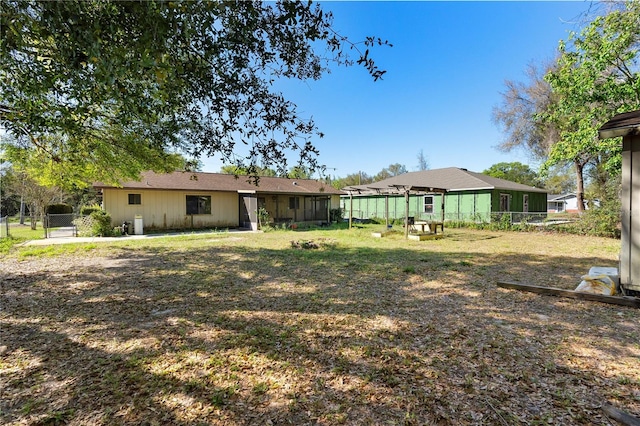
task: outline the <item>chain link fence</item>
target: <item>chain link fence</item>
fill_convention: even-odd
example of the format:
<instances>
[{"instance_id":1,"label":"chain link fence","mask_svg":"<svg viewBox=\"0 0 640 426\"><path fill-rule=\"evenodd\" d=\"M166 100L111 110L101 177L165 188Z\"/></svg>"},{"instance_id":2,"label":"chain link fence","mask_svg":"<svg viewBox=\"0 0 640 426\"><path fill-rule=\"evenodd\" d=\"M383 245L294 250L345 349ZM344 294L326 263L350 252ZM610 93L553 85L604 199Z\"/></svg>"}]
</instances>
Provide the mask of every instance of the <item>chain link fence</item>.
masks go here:
<instances>
[{"instance_id":1,"label":"chain link fence","mask_svg":"<svg viewBox=\"0 0 640 426\"><path fill-rule=\"evenodd\" d=\"M507 212L473 213L451 212L444 215L444 222L471 223L502 223L511 225L526 224L542 224L547 220L548 212ZM408 216L416 221L442 221L442 214L440 212L429 214L414 210L410 210ZM352 213L354 221L367 221L373 219L379 220L385 217L366 216L368 212L354 209ZM348 220L350 211L343 209L343 219ZM400 221L404 221L404 214L402 217L390 218L390 221L396 220Z\"/></svg>"},{"instance_id":2,"label":"chain link fence","mask_svg":"<svg viewBox=\"0 0 640 426\"><path fill-rule=\"evenodd\" d=\"M77 236L77 228L75 223L76 215L74 214L47 214L44 220L47 238L66 237L73 237Z\"/></svg>"}]
</instances>

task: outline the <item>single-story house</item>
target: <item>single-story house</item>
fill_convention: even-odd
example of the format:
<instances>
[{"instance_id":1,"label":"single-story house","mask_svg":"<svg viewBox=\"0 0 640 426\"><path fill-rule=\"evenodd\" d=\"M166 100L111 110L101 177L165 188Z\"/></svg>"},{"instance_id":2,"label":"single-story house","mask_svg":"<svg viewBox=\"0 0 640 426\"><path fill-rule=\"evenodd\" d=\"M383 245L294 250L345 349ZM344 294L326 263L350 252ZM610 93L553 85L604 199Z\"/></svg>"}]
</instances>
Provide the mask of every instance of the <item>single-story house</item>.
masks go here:
<instances>
[{"instance_id":1,"label":"single-story house","mask_svg":"<svg viewBox=\"0 0 640 426\"><path fill-rule=\"evenodd\" d=\"M547 211L550 213L559 213L563 212L572 213L577 213L579 212L576 194L572 193L567 194L553 195L549 194L547 201ZM585 200L585 209L589 209L591 205L595 206L599 206L599 200Z\"/></svg>"},{"instance_id":2,"label":"single-story house","mask_svg":"<svg viewBox=\"0 0 640 426\"><path fill-rule=\"evenodd\" d=\"M347 194L341 196L341 205L347 216L351 212L355 218L367 219L375 217L384 218L388 210L390 219L401 219L405 217L408 197L408 216L422 220L435 221L491 221L495 214L511 213L512 219L518 221L523 217L544 216L547 211L547 190L509 181L470 171L463 168L450 167L446 168L406 173L367 185L360 185L342 188Z\"/></svg>"},{"instance_id":3,"label":"single-story house","mask_svg":"<svg viewBox=\"0 0 640 426\"><path fill-rule=\"evenodd\" d=\"M547 204L547 211L551 213L562 213L560 212L577 213L578 211L577 200L577 196L573 193L568 193L570 194L548 195Z\"/></svg>"},{"instance_id":4,"label":"single-story house","mask_svg":"<svg viewBox=\"0 0 640 426\"><path fill-rule=\"evenodd\" d=\"M177 172L162 174L144 171L139 180L124 182L117 186L96 183L92 185L102 193L102 208L110 214L115 226L125 222L135 223L134 219L142 220L143 228L162 229L210 228L247 228L256 230L258 226L258 210L264 208L274 222L305 222L318 223L329 222L330 210L339 208L339 198L342 192L321 181L309 179L295 179L271 177L260 177L257 184L248 177L225 174L196 172Z\"/></svg>"}]
</instances>

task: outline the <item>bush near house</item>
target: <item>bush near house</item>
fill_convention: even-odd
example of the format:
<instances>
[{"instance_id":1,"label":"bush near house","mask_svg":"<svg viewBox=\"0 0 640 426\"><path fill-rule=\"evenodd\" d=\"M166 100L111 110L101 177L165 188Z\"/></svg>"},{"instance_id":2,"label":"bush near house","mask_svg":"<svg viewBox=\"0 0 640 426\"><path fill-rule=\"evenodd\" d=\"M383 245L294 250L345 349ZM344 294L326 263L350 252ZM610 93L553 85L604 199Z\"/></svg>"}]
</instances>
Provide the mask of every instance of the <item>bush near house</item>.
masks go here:
<instances>
[{"instance_id":1,"label":"bush near house","mask_svg":"<svg viewBox=\"0 0 640 426\"><path fill-rule=\"evenodd\" d=\"M98 205L97 204L93 205L82 206L80 210L80 215L85 216L87 216L95 212L100 211L103 209Z\"/></svg>"},{"instance_id":2,"label":"bush near house","mask_svg":"<svg viewBox=\"0 0 640 426\"><path fill-rule=\"evenodd\" d=\"M99 236L106 237L115 235L111 222L111 216L106 212L102 210L92 211L88 216L83 216L78 218L73 222L77 226L78 236Z\"/></svg>"},{"instance_id":3,"label":"bush near house","mask_svg":"<svg viewBox=\"0 0 640 426\"><path fill-rule=\"evenodd\" d=\"M69 214L73 213L73 208L71 205L63 204L51 204L53 205L48 205L45 209L45 213L48 214Z\"/></svg>"}]
</instances>

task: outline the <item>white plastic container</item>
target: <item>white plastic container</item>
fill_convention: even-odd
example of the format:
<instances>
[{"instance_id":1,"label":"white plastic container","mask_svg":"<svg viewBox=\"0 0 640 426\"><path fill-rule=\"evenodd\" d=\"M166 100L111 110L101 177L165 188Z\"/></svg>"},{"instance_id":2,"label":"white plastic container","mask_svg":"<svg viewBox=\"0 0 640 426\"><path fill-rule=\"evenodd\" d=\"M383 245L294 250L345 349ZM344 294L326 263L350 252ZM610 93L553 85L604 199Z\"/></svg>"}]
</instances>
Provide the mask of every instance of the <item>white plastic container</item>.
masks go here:
<instances>
[{"instance_id":1,"label":"white plastic container","mask_svg":"<svg viewBox=\"0 0 640 426\"><path fill-rule=\"evenodd\" d=\"M134 222L134 231L135 235L143 235L143 219L142 215L135 215Z\"/></svg>"}]
</instances>

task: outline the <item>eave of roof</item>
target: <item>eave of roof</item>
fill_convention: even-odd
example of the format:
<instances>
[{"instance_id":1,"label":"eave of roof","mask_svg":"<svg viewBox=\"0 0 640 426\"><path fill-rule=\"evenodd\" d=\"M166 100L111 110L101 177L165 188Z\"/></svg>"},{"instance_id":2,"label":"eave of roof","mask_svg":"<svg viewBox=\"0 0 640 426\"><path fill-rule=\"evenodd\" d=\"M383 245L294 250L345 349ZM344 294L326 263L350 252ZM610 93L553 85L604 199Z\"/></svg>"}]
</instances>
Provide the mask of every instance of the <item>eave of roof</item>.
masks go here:
<instances>
[{"instance_id":1,"label":"eave of roof","mask_svg":"<svg viewBox=\"0 0 640 426\"><path fill-rule=\"evenodd\" d=\"M139 180L122 182L119 186L110 185L99 182L94 183L94 187L98 189L115 188L150 190L211 191L248 193L274 193L308 195L343 195L342 191L338 190L323 182L311 179L295 179L271 177L260 177L257 185L248 177L214 173L194 172L176 172L165 174L150 172L143 172Z\"/></svg>"},{"instance_id":2,"label":"eave of roof","mask_svg":"<svg viewBox=\"0 0 640 426\"><path fill-rule=\"evenodd\" d=\"M571 198L576 198L576 195L572 193L568 193L570 194L551 195L549 199L548 197L548 201L564 201Z\"/></svg>"},{"instance_id":3,"label":"eave of roof","mask_svg":"<svg viewBox=\"0 0 640 426\"><path fill-rule=\"evenodd\" d=\"M617 114L601 127L598 131L599 138L604 139L630 135L640 135L640 110L634 111L625 113Z\"/></svg>"}]
</instances>

